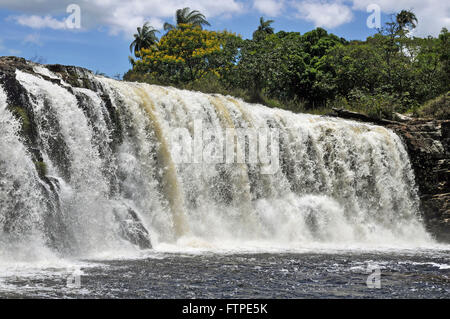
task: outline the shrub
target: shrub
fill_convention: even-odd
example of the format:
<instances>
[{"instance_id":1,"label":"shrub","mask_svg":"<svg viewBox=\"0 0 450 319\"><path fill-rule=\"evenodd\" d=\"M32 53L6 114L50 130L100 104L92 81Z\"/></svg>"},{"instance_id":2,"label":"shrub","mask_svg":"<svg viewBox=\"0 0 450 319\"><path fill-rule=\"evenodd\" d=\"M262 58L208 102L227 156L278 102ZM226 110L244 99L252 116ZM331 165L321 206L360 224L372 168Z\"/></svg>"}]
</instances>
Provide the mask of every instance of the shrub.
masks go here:
<instances>
[{"instance_id":1,"label":"shrub","mask_svg":"<svg viewBox=\"0 0 450 319\"><path fill-rule=\"evenodd\" d=\"M415 116L426 117L430 117L435 119L446 120L450 119L450 90L449 92L427 102L415 112Z\"/></svg>"}]
</instances>

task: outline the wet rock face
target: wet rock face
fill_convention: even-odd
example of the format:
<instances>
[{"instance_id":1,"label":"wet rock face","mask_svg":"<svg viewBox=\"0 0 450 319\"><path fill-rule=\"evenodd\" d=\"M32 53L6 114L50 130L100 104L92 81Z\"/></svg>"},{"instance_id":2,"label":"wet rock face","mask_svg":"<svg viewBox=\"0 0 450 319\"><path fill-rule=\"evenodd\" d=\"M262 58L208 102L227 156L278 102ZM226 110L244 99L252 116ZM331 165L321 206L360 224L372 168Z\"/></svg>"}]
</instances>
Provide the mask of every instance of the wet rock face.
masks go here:
<instances>
[{"instance_id":1,"label":"wet rock face","mask_svg":"<svg viewBox=\"0 0 450 319\"><path fill-rule=\"evenodd\" d=\"M427 227L431 233L435 235L438 240L450 242L450 120L413 120L405 123L391 124L386 126L392 129L403 138L407 148L416 177L416 181L419 188L422 209Z\"/></svg>"}]
</instances>

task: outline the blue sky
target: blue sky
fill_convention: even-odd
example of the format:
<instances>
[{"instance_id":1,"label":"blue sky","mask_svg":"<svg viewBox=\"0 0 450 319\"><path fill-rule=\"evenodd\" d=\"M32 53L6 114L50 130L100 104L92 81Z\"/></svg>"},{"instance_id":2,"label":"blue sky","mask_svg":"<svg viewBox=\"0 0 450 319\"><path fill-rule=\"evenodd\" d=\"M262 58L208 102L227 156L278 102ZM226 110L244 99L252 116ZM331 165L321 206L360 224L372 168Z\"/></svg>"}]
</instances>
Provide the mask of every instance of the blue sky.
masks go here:
<instances>
[{"instance_id":1,"label":"blue sky","mask_svg":"<svg viewBox=\"0 0 450 319\"><path fill-rule=\"evenodd\" d=\"M130 43L137 26L148 20L155 28L161 28L165 21L172 22L175 10L186 6L199 10L205 14L213 30L229 30L248 38L257 27L260 15L276 21L273 25L275 30L296 31L304 33L320 26L337 35L349 39L364 39L376 31L367 26L366 21L373 11L366 12L369 5L375 5L380 9L381 23L386 22L392 14L403 9L412 9L420 21L415 33L420 36L431 35L436 36L442 27L450 28L450 1L434 0L320 0L221 0L217 1L205 0L135 0L131 1L111 0L0 0L0 55L15 55L27 58L41 57L45 63L56 63L81 66L112 76L126 72L130 67L128 60ZM66 22L73 11L67 12L67 8L71 3L80 7L80 28L68 28Z\"/></svg>"}]
</instances>

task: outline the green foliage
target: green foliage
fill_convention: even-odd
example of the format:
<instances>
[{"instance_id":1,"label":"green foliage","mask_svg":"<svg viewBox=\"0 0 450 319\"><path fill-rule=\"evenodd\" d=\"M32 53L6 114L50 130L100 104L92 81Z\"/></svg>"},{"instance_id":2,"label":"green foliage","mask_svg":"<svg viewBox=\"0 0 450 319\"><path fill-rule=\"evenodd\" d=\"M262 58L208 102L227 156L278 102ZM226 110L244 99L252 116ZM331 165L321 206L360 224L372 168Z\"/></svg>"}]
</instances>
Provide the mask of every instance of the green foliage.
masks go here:
<instances>
[{"instance_id":1,"label":"green foliage","mask_svg":"<svg viewBox=\"0 0 450 319\"><path fill-rule=\"evenodd\" d=\"M417 18L414 13L410 10L401 10L396 16L396 21L400 29L413 29L415 28L418 21Z\"/></svg>"},{"instance_id":2,"label":"green foliage","mask_svg":"<svg viewBox=\"0 0 450 319\"><path fill-rule=\"evenodd\" d=\"M352 89L359 88L373 93L377 88L381 86L386 75L381 67L384 63L383 58L378 52L374 50L370 44L358 41L347 45L342 45L334 47L325 58L324 61L331 69L331 77L329 80L338 95L347 96Z\"/></svg>"},{"instance_id":3,"label":"green foliage","mask_svg":"<svg viewBox=\"0 0 450 319\"><path fill-rule=\"evenodd\" d=\"M330 69L324 63L324 57L329 50L343 41L337 37L328 33L323 29L319 28L302 36L296 32L280 32L276 34L268 35L262 40L255 41L251 40L244 40L240 51L240 58L231 85L248 88L255 102L259 102L259 96L263 93L270 98L285 101L294 100L310 108L315 108L324 105L327 99L331 97L333 90L325 80Z\"/></svg>"},{"instance_id":4,"label":"green foliage","mask_svg":"<svg viewBox=\"0 0 450 319\"><path fill-rule=\"evenodd\" d=\"M194 81L183 84L178 86L179 88L194 91L198 91L204 93L212 93L225 95L229 95L240 98L246 101L250 101L250 97L246 90L238 88L231 89L226 87L220 77L212 73L210 73L205 76L201 78Z\"/></svg>"},{"instance_id":5,"label":"green foliage","mask_svg":"<svg viewBox=\"0 0 450 319\"><path fill-rule=\"evenodd\" d=\"M255 41L259 41L264 40L266 36L274 33L274 28L270 25L275 21L273 20L267 20L266 22L262 16L260 19L260 24L257 29L253 34L253 40Z\"/></svg>"},{"instance_id":6,"label":"green foliage","mask_svg":"<svg viewBox=\"0 0 450 319\"><path fill-rule=\"evenodd\" d=\"M447 35L445 29L441 33L441 39L429 38L406 37L403 29L396 25L388 24L390 32L383 31L364 41L353 41L348 44L336 47L330 51L326 58L326 62L332 69L332 75L329 81L336 90L336 94L349 98L350 92L357 90L386 101L386 95L394 100L394 112L404 112L408 110L413 110L426 101L449 90L448 73L445 68L448 60L442 52L448 52L449 48L446 39ZM367 112L372 112L368 107Z\"/></svg>"},{"instance_id":7,"label":"green foliage","mask_svg":"<svg viewBox=\"0 0 450 319\"><path fill-rule=\"evenodd\" d=\"M416 115L423 117L430 118L445 120L450 120L450 90L449 92L429 101L426 103L416 111Z\"/></svg>"},{"instance_id":8,"label":"green foliage","mask_svg":"<svg viewBox=\"0 0 450 319\"><path fill-rule=\"evenodd\" d=\"M137 27L137 32L134 36L134 40L130 45L129 50L130 48L130 52L134 52L135 56L140 50L148 48L155 44L157 41L156 33L159 33L159 31L155 29L148 24L148 22L146 22L141 29L141 27Z\"/></svg>"},{"instance_id":9,"label":"green foliage","mask_svg":"<svg viewBox=\"0 0 450 319\"><path fill-rule=\"evenodd\" d=\"M446 89L450 91L450 34L446 28L443 28L439 36L438 41L438 50L439 60L442 65L442 71L444 75L442 81L444 83L446 83Z\"/></svg>"},{"instance_id":10,"label":"green foliage","mask_svg":"<svg viewBox=\"0 0 450 319\"><path fill-rule=\"evenodd\" d=\"M157 82L167 85L185 83L198 80L210 73L214 73L219 77L221 72L226 73L228 68L233 67L233 59L237 52L230 52L234 49L227 42L238 41L237 36L227 32L218 32L203 30L190 24L179 24L176 29L172 29L153 46L149 48L141 50L137 55L141 59L134 62L134 69L136 72L147 73Z\"/></svg>"},{"instance_id":11,"label":"green foliage","mask_svg":"<svg viewBox=\"0 0 450 319\"><path fill-rule=\"evenodd\" d=\"M176 10L176 26L166 22L164 25L164 30L169 31L176 29L179 25L186 24L202 29L203 25L211 26L210 25L206 18L203 14L196 10L191 11L189 7L184 7L186 8Z\"/></svg>"},{"instance_id":12,"label":"green foliage","mask_svg":"<svg viewBox=\"0 0 450 319\"><path fill-rule=\"evenodd\" d=\"M17 119L21 122L21 127L23 135L24 134L29 134L31 129L31 123L27 112L25 108L18 106L10 106L9 108L10 110Z\"/></svg>"},{"instance_id":13,"label":"green foliage","mask_svg":"<svg viewBox=\"0 0 450 319\"><path fill-rule=\"evenodd\" d=\"M419 23L413 12L403 9L377 33L363 41L348 41L319 28L303 34L296 32L274 31L271 20L260 19L260 23L251 40L244 40L230 32L218 32L202 30L201 26L206 25L203 14L187 9L177 10L177 26L167 26L168 33L150 47L142 49L137 55L137 60L129 59L134 67L123 78L129 81L142 81L154 84L170 85L210 93L230 94L251 102L288 109L296 112L327 113L331 107L342 107L367 114L375 118L391 118L394 112L405 112L417 109L426 102L450 90L450 39L448 30L443 28L438 38L429 37L425 38L413 37L409 33ZM440 117L445 116L430 106L419 108L425 114L435 114ZM436 103L436 108L444 107L445 103Z\"/></svg>"},{"instance_id":14,"label":"green foliage","mask_svg":"<svg viewBox=\"0 0 450 319\"><path fill-rule=\"evenodd\" d=\"M39 177L43 178L44 177L47 175L47 165L42 161L35 161L34 163L36 168L37 174L38 172Z\"/></svg>"},{"instance_id":15,"label":"green foliage","mask_svg":"<svg viewBox=\"0 0 450 319\"><path fill-rule=\"evenodd\" d=\"M393 114L398 111L399 105L398 101L395 96L385 93L367 94L358 90L353 90L349 95L349 102L350 106L349 109L366 114L370 117L376 119L393 119Z\"/></svg>"}]
</instances>

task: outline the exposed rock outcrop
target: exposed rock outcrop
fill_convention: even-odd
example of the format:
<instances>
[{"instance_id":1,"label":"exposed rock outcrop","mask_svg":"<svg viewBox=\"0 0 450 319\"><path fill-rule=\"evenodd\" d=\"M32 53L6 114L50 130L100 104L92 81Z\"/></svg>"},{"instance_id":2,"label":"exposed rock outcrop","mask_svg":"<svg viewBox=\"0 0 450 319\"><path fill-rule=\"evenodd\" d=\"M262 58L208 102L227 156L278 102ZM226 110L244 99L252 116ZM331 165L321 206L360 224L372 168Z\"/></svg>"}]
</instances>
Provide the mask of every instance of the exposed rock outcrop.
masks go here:
<instances>
[{"instance_id":1,"label":"exposed rock outcrop","mask_svg":"<svg viewBox=\"0 0 450 319\"><path fill-rule=\"evenodd\" d=\"M440 240L450 242L450 120L414 120L406 123L386 125L404 138L403 139L408 149L412 165L414 169L417 183L419 187L422 209L428 229Z\"/></svg>"}]
</instances>

